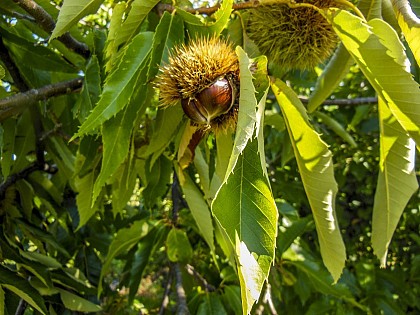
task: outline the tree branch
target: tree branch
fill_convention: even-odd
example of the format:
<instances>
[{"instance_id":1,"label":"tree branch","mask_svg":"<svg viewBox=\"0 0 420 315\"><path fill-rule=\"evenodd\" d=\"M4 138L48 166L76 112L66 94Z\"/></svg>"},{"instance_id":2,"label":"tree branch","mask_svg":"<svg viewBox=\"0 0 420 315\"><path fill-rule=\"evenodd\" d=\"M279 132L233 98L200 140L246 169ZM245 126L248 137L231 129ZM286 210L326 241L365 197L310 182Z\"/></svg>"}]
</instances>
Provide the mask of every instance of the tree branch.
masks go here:
<instances>
[{"instance_id":1,"label":"tree branch","mask_svg":"<svg viewBox=\"0 0 420 315\"><path fill-rule=\"evenodd\" d=\"M321 104L326 105L335 105L339 106L352 105L370 105L377 104L379 98L375 97L360 97L362 98L348 99L328 99L326 100ZM308 104L309 100L308 98L303 97L299 97L303 104Z\"/></svg>"},{"instance_id":2,"label":"tree branch","mask_svg":"<svg viewBox=\"0 0 420 315\"><path fill-rule=\"evenodd\" d=\"M170 293L173 280L173 273L171 269L168 274L167 282L166 282L164 294L163 296L161 305L159 311L158 315L163 315L169 303L169 295Z\"/></svg>"},{"instance_id":3,"label":"tree branch","mask_svg":"<svg viewBox=\"0 0 420 315\"><path fill-rule=\"evenodd\" d=\"M43 29L50 35L54 29L56 24L51 16L40 6L32 0L12 0L17 4L23 9L30 14ZM68 32L57 38L60 41L68 48L73 51L81 55L86 58L90 56L90 52L88 46L83 43L78 41L74 38Z\"/></svg>"},{"instance_id":4,"label":"tree branch","mask_svg":"<svg viewBox=\"0 0 420 315\"><path fill-rule=\"evenodd\" d=\"M205 288L206 292L214 292L216 289L213 285L209 284L206 280L201 274L197 272L193 266L189 264L188 264L185 266L188 273L193 276L200 282L201 282L203 287Z\"/></svg>"},{"instance_id":5,"label":"tree branch","mask_svg":"<svg viewBox=\"0 0 420 315\"><path fill-rule=\"evenodd\" d=\"M212 7L192 8L182 8L182 10L186 11L192 14L200 14L211 15L215 13L220 7L220 4L218 4ZM241 3L234 3L233 6L233 10L240 10L254 8L259 6L259 1L254 0L256 1L249 1ZM159 3L156 7L159 14L161 15L164 11L172 12L177 8L174 6L169 4Z\"/></svg>"},{"instance_id":6,"label":"tree branch","mask_svg":"<svg viewBox=\"0 0 420 315\"><path fill-rule=\"evenodd\" d=\"M182 315L189 315L190 313L187 305L187 301L185 291L182 284L182 275L179 263L173 263L172 266L173 271L175 275L175 281L176 291L178 299L177 314Z\"/></svg>"},{"instance_id":7,"label":"tree branch","mask_svg":"<svg viewBox=\"0 0 420 315\"><path fill-rule=\"evenodd\" d=\"M32 89L24 93L20 93L0 100L0 122L8 118L21 112L25 108L41 100L45 100L49 98L61 95L73 93L78 91L82 87L83 81L82 77L68 81L66 81L48 85L37 89Z\"/></svg>"}]
</instances>

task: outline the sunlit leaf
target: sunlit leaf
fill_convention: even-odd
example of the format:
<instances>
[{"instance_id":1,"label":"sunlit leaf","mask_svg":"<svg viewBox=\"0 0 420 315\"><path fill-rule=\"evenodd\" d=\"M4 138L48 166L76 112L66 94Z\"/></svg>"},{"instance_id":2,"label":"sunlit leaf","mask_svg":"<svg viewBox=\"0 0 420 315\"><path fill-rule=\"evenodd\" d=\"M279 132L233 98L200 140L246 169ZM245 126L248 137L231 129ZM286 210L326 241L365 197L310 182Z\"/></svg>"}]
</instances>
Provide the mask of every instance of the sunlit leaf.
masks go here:
<instances>
[{"instance_id":1,"label":"sunlit leaf","mask_svg":"<svg viewBox=\"0 0 420 315\"><path fill-rule=\"evenodd\" d=\"M75 188L78 192L76 199L77 204L78 208L79 218L79 224L77 228L78 229L86 224L88 221L94 214L97 210L92 204L92 193L94 185L94 178L95 180L94 172L90 172L84 176L80 178L81 177L76 177L74 181Z\"/></svg>"},{"instance_id":2,"label":"sunlit leaf","mask_svg":"<svg viewBox=\"0 0 420 315\"><path fill-rule=\"evenodd\" d=\"M338 280L343 270L346 257L344 243L338 225L335 212L335 198L337 191L337 185L334 178L332 155L327 146L321 139L319 135L310 124L305 108L291 88L290 88L283 82L277 79L272 84L272 88L282 111L293 147L295 155L306 193L312 210L319 240L321 253L324 263L334 278L334 282Z\"/></svg>"},{"instance_id":3,"label":"sunlit leaf","mask_svg":"<svg viewBox=\"0 0 420 315\"><path fill-rule=\"evenodd\" d=\"M419 85L414 81L412 76L407 70L408 60L404 52L404 48L395 31L384 20L373 19L366 23L360 18L348 12L335 9L329 9L327 16L336 32L371 84L379 95L386 103L397 120L416 142L420 144L420 112L417 105L420 104L420 92Z\"/></svg>"},{"instance_id":4,"label":"sunlit leaf","mask_svg":"<svg viewBox=\"0 0 420 315\"><path fill-rule=\"evenodd\" d=\"M233 171L219 190L212 205L213 214L226 234L235 251L238 261L238 271L240 275L243 306L244 313L248 313L254 303L259 297L263 284L267 277L274 256L275 238L277 234L277 220L278 214L267 178L262 167L258 150L258 143L256 139L249 142L239 157Z\"/></svg>"},{"instance_id":5,"label":"sunlit leaf","mask_svg":"<svg viewBox=\"0 0 420 315\"><path fill-rule=\"evenodd\" d=\"M141 25L149 13L155 6L160 0L135 0L131 2L131 8L125 20L122 25L118 30L117 36L115 39L115 43L116 47L118 47L125 43L128 43L132 38L134 41L134 38L138 32ZM150 43L148 44L144 43L144 44L148 48L152 47Z\"/></svg>"},{"instance_id":6,"label":"sunlit leaf","mask_svg":"<svg viewBox=\"0 0 420 315\"><path fill-rule=\"evenodd\" d=\"M114 65L116 59L118 55L118 46L116 42L118 35L121 30L121 26L123 22L123 16L127 7L127 3L123 2L119 2L114 6L112 15L109 23L108 34L105 44L104 56L106 61L105 66L105 70L107 73L111 71Z\"/></svg>"},{"instance_id":7,"label":"sunlit leaf","mask_svg":"<svg viewBox=\"0 0 420 315\"><path fill-rule=\"evenodd\" d=\"M409 138L405 131L398 122L384 102L380 99L379 104L380 126L380 169L374 203L372 222L372 246L376 255L381 260L381 266L385 268L387 255L388 247L401 215L413 193L418 189L418 185L415 172L415 144L413 140Z\"/></svg>"},{"instance_id":8,"label":"sunlit leaf","mask_svg":"<svg viewBox=\"0 0 420 315\"><path fill-rule=\"evenodd\" d=\"M153 33L139 33L126 48L125 52L117 68L111 74L105 84L100 100L92 112L84 122L77 133L74 137L83 135L90 132L115 115L127 105L133 95L134 87L138 84L143 82L137 82L146 78L139 78L142 68L146 65L151 47L153 37Z\"/></svg>"},{"instance_id":9,"label":"sunlit leaf","mask_svg":"<svg viewBox=\"0 0 420 315\"><path fill-rule=\"evenodd\" d=\"M60 36L66 32L81 19L85 16L96 12L101 4L102 4L103 0L64 0L60 10L58 18L57 23L51 35L50 40Z\"/></svg>"},{"instance_id":10,"label":"sunlit leaf","mask_svg":"<svg viewBox=\"0 0 420 315\"><path fill-rule=\"evenodd\" d=\"M397 17L398 23L411 50L416 60L418 65L420 66L420 19L415 15L410 6L410 2L406 0L391 0Z\"/></svg>"}]
</instances>

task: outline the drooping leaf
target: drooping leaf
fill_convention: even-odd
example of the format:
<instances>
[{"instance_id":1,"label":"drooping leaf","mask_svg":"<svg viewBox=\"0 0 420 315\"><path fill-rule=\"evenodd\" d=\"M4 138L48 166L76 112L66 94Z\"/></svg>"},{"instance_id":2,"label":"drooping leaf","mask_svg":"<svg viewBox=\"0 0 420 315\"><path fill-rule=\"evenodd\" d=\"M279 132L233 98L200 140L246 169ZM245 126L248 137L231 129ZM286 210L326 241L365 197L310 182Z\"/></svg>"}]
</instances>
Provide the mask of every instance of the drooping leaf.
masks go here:
<instances>
[{"instance_id":1,"label":"drooping leaf","mask_svg":"<svg viewBox=\"0 0 420 315\"><path fill-rule=\"evenodd\" d=\"M346 257L344 243L338 225L335 212L335 198L337 190L337 185L334 178L332 155L327 146L310 124L305 108L291 88L290 88L283 82L277 79L272 84L272 88L283 114L292 144L297 162L304 186L313 214L319 240L321 253L324 263L336 282L338 280L343 270Z\"/></svg>"},{"instance_id":2,"label":"drooping leaf","mask_svg":"<svg viewBox=\"0 0 420 315\"><path fill-rule=\"evenodd\" d=\"M110 75L105 84L100 100L92 112L83 123L78 132L73 138L90 132L115 115L123 109L129 102L133 95L134 87L138 84L142 84L141 80L146 79L140 77L141 69L146 65L151 47L153 37L153 33L147 32L138 34L126 48L124 53L118 66Z\"/></svg>"},{"instance_id":3,"label":"drooping leaf","mask_svg":"<svg viewBox=\"0 0 420 315\"><path fill-rule=\"evenodd\" d=\"M163 197L168 188L167 186L170 181L172 170L172 163L165 156L161 155L156 161L151 169L148 167L150 163L146 163L146 173L147 183L142 193L144 199L145 207L150 210L156 203L158 199Z\"/></svg>"},{"instance_id":4,"label":"drooping leaf","mask_svg":"<svg viewBox=\"0 0 420 315\"><path fill-rule=\"evenodd\" d=\"M136 164L136 159L131 152L128 155L127 161L122 164L116 171L114 175L112 187L113 192L112 199L112 207L114 216L117 216L118 213L122 213L125 207L133 195L134 190L136 185L137 175L138 175L135 168ZM131 148L130 151L134 151L134 148Z\"/></svg>"},{"instance_id":5,"label":"drooping leaf","mask_svg":"<svg viewBox=\"0 0 420 315\"><path fill-rule=\"evenodd\" d=\"M354 61L341 42L337 49L320 76L318 78L313 92L311 93L307 107L309 112L313 112L320 105L325 101L338 85L343 78L349 70Z\"/></svg>"},{"instance_id":6,"label":"drooping leaf","mask_svg":"<svg viewBox=\"0 0 420 315\"><path fill-rule=\"evenodd\" d=\"M74 181L75 188L78 193L76 197L77 206L78 206L79 219L79 223L77 229L78 229L85 225L88 221L95 213L97 210L92 204L92 193L94 185L94 181L95 177L93 171L82 177L76 177Z\"/></svg>"},{"instance_id":7,"label":"drooping leaf","mask_svg":"<svg viewBox=\"0 0 420 315\"><path fill-rule=\"evenodd\" d=\"M392 0L392 2L397 19L405 38L419 66L420 66L420 20L414 13L411 8L409 1L405 0Z\"/></svg>"},{"instance_id":8,"label":"drooping leaf","mask_svg":"<svg viewBox=\"0 0 420 315\"><path fill-rule=\"evenodd\" d=\"M388 247L401 215L413 193L418 189L418 185L415 172L415 144L398 122L384 102L380 98L379 103L380 129L380 168L374 202L372 222L372 246L377 257L380 259L382 268L386 266L386 262Z\"/></svg>"},{"instance_id":9,"label":"drooping leaf","mask_svg":"<svg viewBox=\"0 0 420 315\"><path fill-rule=\"evenodd\" d=\"M101 4L102 4L103 0L64 0L59 13L57 22L55 27L51 35L50 40L54 39L62 35L66 32L73 26L78 23L80 19L81 19L87 15L95 13L98 9Z\"/></svg>"},{"instance_id":10,"label":"drooping leaf","mask_svg":"<svg viewBox=\"0 0 420 315\"><path fill-rule=\"evenodd\" d=\"M0 315L4 315L6 314L5 311L5 293L3 289L0 284Z\"/></svg>"},{"instance_id":11,"label":"drooping leaf","mask_svg":"<svg viewBox=\"0 0 420 315\"><path fill-rule=\"evenodd\" d=\"M228 314L222 302L221 301L220 296L216 294L214 292L212 293L206 293L203 300L198 309L196 314L199 315L226 315Z\"/></svg>"},{"instance_id":12,"label":"drooping leaf","mask_svg":"<svg viewBox=\"0 0 420 315\"><path fill-rule=\"evenodd\" d=\"M101 271L98 287L98 297L102 291L102 282L103 278L107 273L111 265L112 260L118 255L127 251L131 249L135 245L146 235L148 234L153 227L152 225L144 220L142 220L133 222L131 226L127 228L120 229L117 233L109 247L108 252Z\"/></svg>"},{"instance_id":13,"label":"drooping leaf","mask_svg":"<svg viewBox=\"0 0 420 315\"><path fill-rule=\"evenodd\" d=\"M214 230L211 215L210 209L208 205L205 200L203 195L199 189L195 184L187 173L184 173L182 177L185 180L179 180L186 199L187 203L201 234L210 248L213 253L215 251L214 240Z\"/></svg>"},{"instance_id":14,"label":"drooping leaf","mask_svg":"<svg viewBox=\"0 0 420 315\"><path fill-rule=\"evenodd\" d=\"M278 214L267 178L262 167L258 150L258 143L256 139L248 142L242 153L238 157L237 162L232 172L218 192L212 204L213 215L223 229L235 251L238 263L238 271L240 278L244 314L248 314L254 303L259 297L264 282L267 278L274 255L275 241L277 233L277 222Z\"/></svg>"},{"instance_id":15,"label":"drooping leaf","mask_svg":"<svg viewBox=\"0 0 420 315\"><path fill-rule=\"evenodd\" d=\"M168 234L166 239L167 255L170 261L175 262L183 262L183 263L187 262L192 258L193 250L187 235L185 231L175 228L173 228Z\"/></svg>"},{"instance_id":16,"label":"drooping leaf","mask_svg":"<svg viewBox=\"0 0 420 315\"><path fill-rule=\"evenodd\" d=\"M420 111L418 111L418 104L420 104L420 93L419 86L413 79L411 74L407 71L408 60L404 52L404 48L395 31L384 20L373 19L366 23L360 18L348 12L334 9L329 9L326 15L338 35L349 52L356 61L366 77L379 95L386 103L397 120L416 142L420 144Z\"/></svg>"},{"instance_id":17,"label":"drooping leaf","mask_svg":"<svg viewBox=\"0 0 420 315\"><path fill-rule=\"evenodd\" d=\"M141 25L149 13L155 6L160 0L135 0L131 2L131 8L128 13L127 17L119 29L118 28L117 36L115 39L115 43L116 47L120 47L123 43L128 43L131 39L134 40L134 38L138 32ZM145 43L149 49L151 47L151 43L147 44Z\"/></svg>"},{"instance_id":18,"label":"drooping leaf","mask_svg":"<svg viewBox=\"0 0 420 315\"><path fill-rule=\"evenodd\" d=\"M10 270L0 265L0 285L5 288L13 292L39 312L46 315L48 313L43 299L41 295L30 285L28 281L20 277L16 274Z\"/></svg>"},{"instance_id":19,"label":"drooping leaf","mask_svg":"<svg viewBox=\"0 0 420 315\"><path fill-rule=\"evenodd\" d=\"M5 71L3 67L1 65L0 68L0 80L4 78L5 74Z\"/></svg>"},{"instance_id":20,"label":"drooping leaf","mask_svg":"<svg viewBox=\"0 0 420 315\"><path fill-rule=\"evenodd\" d=\"M65 307L70 310L80 312L97 312L101 310L100 306L89 301L81 297L66 290L59 288L57 288L60 294L61 299Z\"/></svg>"},{"instance_id":21,"label":"drooping leaf","mask_svg":"<svg viewBox=\"0 0 420 315\"><path fill-rule=\"evenodd\" d=\"M2 175L5 181L9 175L12 168L13 162L14 147L15 143L16 127L16 119L8 119L2 122L3 131L2 138L1 159L0 159Z\"/></svg>"}]
</instances>

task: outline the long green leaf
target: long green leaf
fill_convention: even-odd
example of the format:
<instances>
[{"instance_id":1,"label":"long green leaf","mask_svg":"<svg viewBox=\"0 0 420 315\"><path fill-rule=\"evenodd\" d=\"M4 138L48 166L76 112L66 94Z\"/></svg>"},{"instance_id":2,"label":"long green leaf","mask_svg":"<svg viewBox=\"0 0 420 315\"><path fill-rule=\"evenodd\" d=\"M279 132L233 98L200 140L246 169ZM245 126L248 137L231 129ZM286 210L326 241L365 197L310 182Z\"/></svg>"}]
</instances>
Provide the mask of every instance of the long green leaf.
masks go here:
<instances>
[{"instance_id":1,"label":"long green leaf","mask_svg":"<svg viewBox=\"0 0 420 315\"><path fill-rule=\"evenodd\" d=\"M313 214L319 239L321 254L325 265L332 275L335 281L338 280L343 270L346 257L344 243L338 225L335 212L335 198L337 191L337 185L334 178L332 155L327 146L309 123L309 119L303 105L291 88L278 79L271 83L273 91L281 108L291 140L297 162L304 186Z\"/></svg>"},{"instance_id":2,"label":"long green leaf","mask_svg":"<svg viewBox=\"0 0 420 315\"><path fill-rule=\"evenodd\" d=\"M1 285L0 286L0 315L5 315L5 293Z\"/></svg>"},{"instance_id":3,"label":"long green leaf","mask_svg":"<svg viewBox=\"0 0 420 315\"><path fill-rule=\"evenodd\" d=\"M314 90L310 96L308 104L308 111L312 112L327 99L347 73L354 62L344 46L340 43L337 49L320 76L318 78Z\"/></svg>"},{"instance_id":4,"label":"long green leaf","mask_svg":"<svg viewBox=\"0 0 420 315\"><path fill-rule=\"evenodd\" d=\"M410 6L409 1L405 0L392 0L393 7L397 17L398 23L411 50L416 60L418 65L420 66L420 19L415 15Z\"/></svg>"},{"instance_id":5,"label":"long green leaf","mask_svg":"<svg viewBox=\"0 0 420 315\"><path fill-rule=\"evenodd\" d=\"M66 308L72 311L83 312L97 312L101 310L100 306L89 301L81 297L66 290L59 288L57 288L60 294L61 299L63 303Z\"/></svg>"},{"instance_id":6,"label":"long green leaf","mask_svg":"<svg viewBox=\"0 0 420 315\"><path fill-rule=\"evenodd\" d=\"M103 0L64 0L63 4L60 10L58 18L57 23L51 35L50 40L51 40L60 36L69 30L73 25L77 24L79 20L87 15L95 13L98 9L101 4L102 4Z\"/></svg>"},{"instance_id":7,"label":"long green leaf","mask_svg":"<svg viewBox=\"0 0 420 315\"><path fill-rule=\"evenodd\" d=\"M85 225L88 221L95 213L97 210L92 204L92 193L94 185L94 172L92 171L82 177L76 177L74 181L75 188L78 193L76 197L77 206L78 206L79 219L79 223L77 229L78 229Z\"/></svg>"},{"instance_id":8,"label":"long green leaf","mask_svg":"<svg viewBox=\"0 0 420 315\"><path fill-rule=\"evenodd\" d=\"M0 283L2 287L6 288L16 294L30 305L35 309L41 313L46 314L48 313L42 297L29 283L30 282L20 277L16 274L8 269L0 265Z\"/></svg>"},{"instance_id":9,"label":"long green leaf","mask_svg":"<svg viewBox=\"0 0 420 315\"><path fill-rule=\"evenodd\" d=\"M203 195L196 185L187 173L184 173L182 177L184 180L180 181L187 203L201 234L209 246L211 251L213 252L215 251L214 240L214 231L213 224L209 207L205 200Z\"/></svg>"},{"instance_id":10,"label":"long green leaf","mask_svg":"<svg viewBox=\"0 0 420 315\"><path fill-rule=\"evenodd\" d=\"M420 94L419 85L413 80L412 76L407 70L408 60L405 54L404 49L395 31L384 21L377 19L373 19L366 23L361 19L346 11L335 9L329 9L326 16L330 21L334 29L369 81L379 95L386 103L389 108L398 121L414 140L419 144L420 142L420 112L417 105L420 104Z\"/></svg>"},{"instance_id":11,"label":"long green leaf","mask_svg":"<svg viewBox=\"0 0 420 315\"><path fill-rule=\"evenodd\" d=\"M144 220L142 220L133 222L131 226L127 228L120 229L117 233L109 247L108 252L101 271L99 283L98 288L98 297L102 291L102 282L103 278L107 273L111 265L112 260L118 255L127 251L131 249L135 245L146 235L148 234L153 227L152 225Z\"/></svg>"},{"instance_id":12,"label":"long green leaf","mask_svg":"<svg viewBox=\"0 0 420 315\"><path fill-rule=\"evenodd\" d=\"M135 34L137 34L141 25L149 13L155 6L160 0L135 0L131 2L131 8L128 14L126 19L121 26L118 31L117 36L115 39L115 46L119 47L125 43L128 43L132 38L134 41ZM150 43L147 47L151 47Z\"/></svg>"},{"instance_id":13,"label":"long green leaf","mask_svg":"<svg viewBox=\"0 0 420 315\"><path fill-rule=\"evenodd\" d=\"M238 262L238 271L240 278L243 310L244 314L249 313L255 301L259 298L264 282L267 278L274 255L275 241L277 233L277 221L278 215L268 180L262 167L258 150L258 143L256 139L248 143L239 157L232 173L219 190L212 205L212 210L216 219L226 234L235 252Z\"/></svg>"},{"instance_id":14,"label":"long green leaf","mask_svg":"<svg viewBox=\"0 0 420 315\"><path fill-rule=\"evenodd\" d=\"M375 253L381 262L381 266L385 268L388 247L401 215L407 203L414 192L418 189L418 185L415 172L415 145L395 118L384 102L380 98L379 103L380 129L381 133L380 138L380 169L374 203L372 223L372 245Z\"/></svg>"},{"instance_id":15,"label":"long green leaf","mask_svg":"<svg viewBox=\"0 0 420 315\"><path fill-rule=\"evenodd\" d=\"M151 47L153 37L153 33L139 33L127 47L116 70L112 72L105 84L100 100L90 115L82 125L77 133L74 137L83 135L90 132L115 115L125 107L129 102L133 94L134 89L139 80L145 79L139 77L142 68L146 65Z\"/></svg>"}]
</instances>

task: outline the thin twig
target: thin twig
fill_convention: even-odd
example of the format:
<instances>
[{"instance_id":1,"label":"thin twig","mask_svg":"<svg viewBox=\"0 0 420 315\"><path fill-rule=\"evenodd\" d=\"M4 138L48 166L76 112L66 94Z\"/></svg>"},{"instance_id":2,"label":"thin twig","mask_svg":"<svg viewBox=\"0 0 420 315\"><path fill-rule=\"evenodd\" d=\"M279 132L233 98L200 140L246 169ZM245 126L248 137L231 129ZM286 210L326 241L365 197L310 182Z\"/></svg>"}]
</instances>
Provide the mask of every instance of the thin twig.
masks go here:
<instances>
[{"instance_id":1,"label":"thin twig","mask_svg":"<svg viewBox=\"0 0 420 315\"><path fill-rule=\"evenodd\" d=\"M192 8L182 8L182 10L186 11L192 14L198 14L211 15L215 13L220 7L220 4L218 4L212 7ZM258 6L259 6L259 1L248 1L246 2L233 4L233 10L240 10L254 8ZM164 12L165 11L172 12L177 8L174 6L169 4L159 3L156 7L156 8L159 13L160 14Z\"/></svg>"},{"instance_id":2,"label":"thin twig","mask_svg":"<svg viewBox=\"0 0 420 315\"><path fill-rule=\"evenodd\" d=\"M13 18L18 18L16 19L31 21L29 22L35 23L36 21L33 17L28 15L22 14L18 12L5 10L6 9L0 9L0 14L7 16L9 16Z\"/></svg>"},{"instance_id":3,"label":"thin twig","mask_svg":"<svg viewBox=\"0 0 420 315\"><path fill-rule=\"evenodd\" d=\"M377 104L379 98L375 97L359 97L361 98L347 99L328 99L323 102L322 105L331 105L344 106L348 105L352 106L359 105L370 105ZM310 100L306 97L300 96L302 97L299 97L300 101L304 104L308 104ZM276 100L275 96L273 94L269 94L266 99L272 100Z\"/></svg>"},{"instance_id":4,"label":"thin twig","mask_svg":"<svg viewBox=\"0 0 420 315\"><path fill-rule=\"evenodd\" d=\"M173 273L171 269L170 268L168 275L167 281L165 287L164 295L163 296L161 305L159 311L158 315L163 315L169 303L169 295L171 290L173 279Z\"/></svg>"},{"instance_id":5,"label":"thin twig","mask_svg":"<svg viewBox=\"0 0 420 315\"><path fill-rule=\"evenodd\" d=\"M209 284L206 280L201 274L197 272L193 266L189 264L188 263L185 267L188 273L193 276L200 282L201 282L206 292L214 292L216 289L213 285Z\"/></svg>"},{"instance_id":6,"label":"thin twig","mask_svg":"<svg viewBox=\"0 0 420 315\"><path fill-rule=\"evenodd\" d=\"M28 303L24 300L22 298L19 302L18 306L15 312L15 315L22 315L24 314L26 309L28 305Z\"/></svg>"},{"instance_id":7,"label":"thin twig","mask_svg":"<svg viewBox=\"0 0 420 315\"><path fill-rule=\"evenodd\" d=\"M46 100L49 98L61 95L73 93L79 91L82 86L83 82L83 78L78 78L68 81L66 81L53 84L47 85L38 89L32 89L24 93L20 93L0 100L0 122L14 115L18 114L23 111L23 109L41 100Z\"/></svg>"},{"instance_id":8,"label":"thin twig","mask_svg":"<svg viewBox=\"0 0 420 315\"><path fill-rule=\"evenodd\" d=\"M182 280L182 275L179 263L173 263L172 266L173 271L175 275L175 282L177 297L178 297L177 314L182 315L189 315L190 313L187 305L187 301L185 291L183 287Z\"/></svg>"},{"instance_id":9,"label":"thin twig","mask_svg":"<svg viewBox=\"0 0 420 315\"><path fill-rule=\"evenodd\" d=\"M51 34L55 27L55 23L53 18L40 6L32 0L12 0L16 3L23 9L30 14L43 29L49 34ZM78 41L74 38L68 32L57 38L60 41L68 48L73 51L81 55L86 58L90 56L90 52L88 46L83 43Z\"/></svg>"},{"instance_id":10,"label":"thin twig","mask_svg":"<svg viewBox=\"0 0 420 315\"><path fill-rule=\"evenodd\" d=\"M266 285L266 287L265 294L263 299L263 303L268 304L270 311L272 315L277 315L277 312L274 306L274 304L272 300L271 290L271 286L268 282Z\"/></svg>"}]
</instances>

